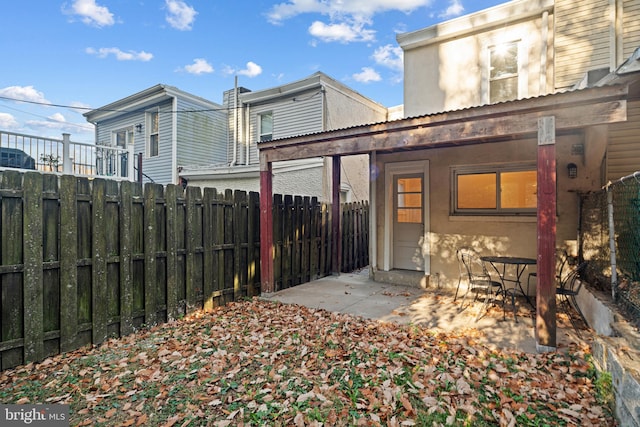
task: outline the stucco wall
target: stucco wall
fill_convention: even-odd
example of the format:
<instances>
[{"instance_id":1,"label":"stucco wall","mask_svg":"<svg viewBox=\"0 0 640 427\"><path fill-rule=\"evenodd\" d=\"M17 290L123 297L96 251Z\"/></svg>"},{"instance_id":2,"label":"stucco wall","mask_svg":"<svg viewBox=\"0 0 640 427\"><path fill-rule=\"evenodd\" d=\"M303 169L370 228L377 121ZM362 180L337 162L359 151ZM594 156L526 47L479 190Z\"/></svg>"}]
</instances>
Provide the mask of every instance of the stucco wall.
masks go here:
<instances>
[{"instance_id":1,"label":"stucco wall","mask_svg":"<svg viewBox=\"0 0 640 427\"><path fill-rule=\"evenodd\" d=\"M546 60L552 39L542 40L542 19L539 15L532 18L514 23L503 23L495 28L475 33L466 28L467 34L442 40L434 36L435 42L405 50L404 55L405 74L404 91L404 109L406 117L410 117L486 104L488 103L488 48L493 45L510 42L519 42L519 52L520 77L523 81L519 89L518 97L523 98L540 95L549 92L552 86L550 81L547 86L542 87L540 73L542 60Z\"/></svg>"},{"instance_id":2,"label":"stucco wall","mask_svg":"<svg viewBox=\"0 0 640 427\"><path fill-rule=\"evenodd\" d=\"M524 162L535 165L537 157L537 138L515 141L488 143L469 146L413 151L409 153L379 154L376 160L377 179L376 184L376 261L378 269L382 269L385 255L384 237L385 205L384 183L385 163L429 159L429 214L430 228L427 232L430 254L430 269L427 273L438 277L440 286L456 286L459 272L455 252L459 246L471 246L484 255L507 255L537 258L537 224L535 216L488 216L452 215L450 206L452 183L451 167L488 164L509 164L515 162ZM594 190L600 188L601 176L601 166L606 138L598 132L587 137L582 134L559 136L556 143L557 167L557 246L574 250L577 236L579 199L577 191ZM578 178L569 180L566 167L569 162L577 163L578 167ZM588 162L584 161L582 155L571 154L581 143L585 153L598 157Z\"/></svg>"}]
</instances>

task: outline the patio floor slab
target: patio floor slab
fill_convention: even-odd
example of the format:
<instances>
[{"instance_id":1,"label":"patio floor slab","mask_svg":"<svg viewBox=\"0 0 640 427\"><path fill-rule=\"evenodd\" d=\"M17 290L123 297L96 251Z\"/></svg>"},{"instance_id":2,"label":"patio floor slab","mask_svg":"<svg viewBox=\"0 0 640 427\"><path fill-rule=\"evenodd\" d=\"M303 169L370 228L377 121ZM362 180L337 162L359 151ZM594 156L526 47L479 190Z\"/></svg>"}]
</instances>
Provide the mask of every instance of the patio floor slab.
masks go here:
<instances>
[{"instance_id":1,"label":"patio floor slab","mask_svg":"<svg viewBox=\"0 0 640 427\"><path fill-rule=\"evenodd\" d=\"M476 317L481 307L481 303L468 298L462 308L460 296L454 304L454 295L449 289L419 288L376 282L365 273L350 273L327 277L273 293L261 295L265 299L358 316L381 321L420 325L441 332L470 330L478 339L493 349L510 349L532 353L537 352L533 318L534 314L524 301L518 301L518 321L516 322L509 306L504 319L501 305L492 307L475 322ZM588 346L591 335L590 331L584 330L577 334L569 321L560 319L557 328L557 350L561 351L571 345Z\"/></svg>"}]
</instances>

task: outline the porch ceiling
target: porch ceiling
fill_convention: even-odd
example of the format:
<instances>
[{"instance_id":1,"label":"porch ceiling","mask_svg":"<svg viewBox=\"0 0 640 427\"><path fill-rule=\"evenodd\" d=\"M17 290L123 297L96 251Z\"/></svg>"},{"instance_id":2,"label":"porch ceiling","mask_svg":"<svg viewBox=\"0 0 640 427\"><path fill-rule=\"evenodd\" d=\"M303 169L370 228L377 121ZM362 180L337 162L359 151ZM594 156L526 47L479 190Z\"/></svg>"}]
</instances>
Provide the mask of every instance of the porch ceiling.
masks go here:
<instances>
[{"instance_id":1,"label":"porch ceiling","mask_svg":"<svg viewBox=\"0 0 640 427\"><path fill-rule=\"evenodd\" d=\"M585 89L455 111L318 133L258 143L262 164L279 161L299 159L321 156L350 155L381 151L389 152L491 142L537 135L538 130L538 118L545 116L555 116L555 127L557 132L569 131L590 126L618 122L626 120L626 100L628 96L628 84Z\"/></svg>"}]
</instances>

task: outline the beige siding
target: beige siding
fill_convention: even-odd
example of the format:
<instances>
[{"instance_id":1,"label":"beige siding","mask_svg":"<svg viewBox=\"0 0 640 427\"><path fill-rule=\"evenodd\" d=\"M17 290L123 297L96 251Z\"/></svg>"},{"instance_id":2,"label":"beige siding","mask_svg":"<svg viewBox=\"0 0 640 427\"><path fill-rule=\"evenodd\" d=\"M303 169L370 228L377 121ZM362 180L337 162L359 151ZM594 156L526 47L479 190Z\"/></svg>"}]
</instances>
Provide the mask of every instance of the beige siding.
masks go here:
<instances>
[{"instance_id":1,"label":"beige siding","mask_svg":"<svg viewBox=\"0 0 640 427\"><path fill-rule=\"evenodd\" d=\"M628 58L633 53L636 48L640 47L640 1L636 0L626 0L623 2L624 6L624 10L622 20L622 26L624 34L623 47L623 57Z\"/></svg>"},{"instance_id":2,"label":"beige siding","mask_svg":"<svg viewBox=\"0 0 640 427\"><path fill-rule=\"evenodd\" d=\"M607 156L607 180L613 181L637 171L640 170L640 101L628 102L627 118L627 122L619 123L610 125L609 132L609 144Z\"/></svg>"},{"instance_id":3,"label":"beige siding","mask_svg":"<svg viewBox=\"0 0 640 427\"><path fill-rule=\"evenodd\" d=\"M611 24L610 16L611 8L607 0L594 0L568 1L556 2L555 17L555 52L556 88L560 89L573 86L581 80L587 71L595 69L609 67L611 50L610 35Z\"/></svg>"}]
</instances>

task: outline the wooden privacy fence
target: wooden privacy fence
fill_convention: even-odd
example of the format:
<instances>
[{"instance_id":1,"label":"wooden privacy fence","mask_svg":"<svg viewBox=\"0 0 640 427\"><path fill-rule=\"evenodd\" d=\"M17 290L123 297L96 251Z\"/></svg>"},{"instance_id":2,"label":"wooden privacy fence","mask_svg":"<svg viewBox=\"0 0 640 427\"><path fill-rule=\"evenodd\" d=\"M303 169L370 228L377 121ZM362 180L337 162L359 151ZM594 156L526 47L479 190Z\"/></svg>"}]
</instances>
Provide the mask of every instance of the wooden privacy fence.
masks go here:
<instances>
[{"instance_id":1,"label":"wooden privacy fence","mask_svg":"<svg viewBox=\"0 0 640 427\"><path fill-rule=\"evenodd\" d=\"M109 337L127 335L139 327L166 321L199 309L207 309L260 293L259 198L258 193L228 190L221 194L211 188L169 186L86 178L29 172L3 171L0 182L0 286L0 368L4 369L91 344L100 344ZM274 232L279 238L276 248L277 281L282 289L330 274L330 208L314 199L275 195L274 224L280 224ZM365 259L355 255L350 259Z\"/></svg>"}]
</instances>

